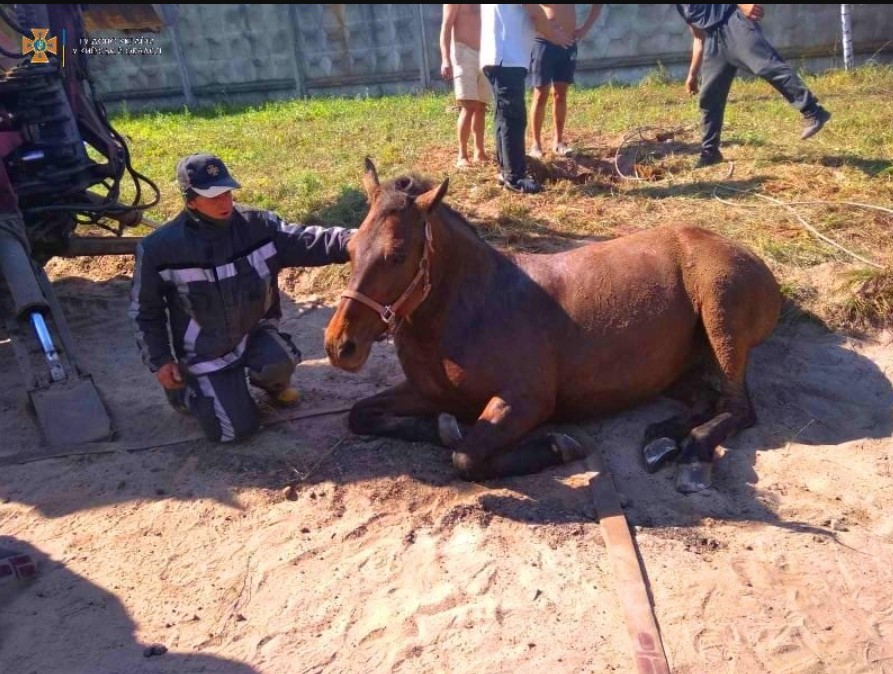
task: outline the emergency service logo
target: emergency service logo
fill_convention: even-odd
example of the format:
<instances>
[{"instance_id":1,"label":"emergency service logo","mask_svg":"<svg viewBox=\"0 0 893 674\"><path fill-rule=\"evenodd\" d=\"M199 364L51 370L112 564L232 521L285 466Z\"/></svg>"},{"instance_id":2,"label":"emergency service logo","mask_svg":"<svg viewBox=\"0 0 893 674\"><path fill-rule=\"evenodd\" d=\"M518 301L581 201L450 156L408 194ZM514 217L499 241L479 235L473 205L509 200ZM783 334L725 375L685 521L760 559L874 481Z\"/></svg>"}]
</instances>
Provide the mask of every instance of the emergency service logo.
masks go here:
<instances>
[{"instance_id":1,"label":"emergency service logo","mask_svg":"<svg viewBox=\"0 0 893 674\"><path fill-rule=\"evenodd\" d=\"M31 31L34 39L22 36L22 55L34 54L31 57L31 63L43 64L48 63L47 53L54 55L58 55L58 41L57 37L48 37L49 29L32 28Z\"/></svg>"}]
</instances>

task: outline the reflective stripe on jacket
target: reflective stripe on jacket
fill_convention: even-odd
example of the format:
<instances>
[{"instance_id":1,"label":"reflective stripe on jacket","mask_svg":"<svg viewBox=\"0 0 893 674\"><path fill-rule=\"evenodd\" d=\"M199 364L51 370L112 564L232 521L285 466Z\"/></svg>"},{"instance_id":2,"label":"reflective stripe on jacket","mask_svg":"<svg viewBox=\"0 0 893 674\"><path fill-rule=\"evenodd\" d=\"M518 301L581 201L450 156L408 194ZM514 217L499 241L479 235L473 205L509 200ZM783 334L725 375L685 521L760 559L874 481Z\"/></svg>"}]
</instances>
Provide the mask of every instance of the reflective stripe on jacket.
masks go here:
<instances>
[{"instance_id":1,"label":"reflective stripe on jacket","mask_svg":"<svg viewBox=\"0 0 893 674\"><path fill-rule=\"evenodd\" d=\"M137 248L129 314L135 323L137 341L144 361L152 372L175 359L185 363L193 374L205 374L225 368L238 360L244 350L248 334L263 322L277 323L281 313L277 276L284 267L320 266L348 262L347 243L353 230L287 224L272 212L235 204L229 225L225 227L202 222L185 210L174 219L145 238Z\"/></svg>"}]
</instances>

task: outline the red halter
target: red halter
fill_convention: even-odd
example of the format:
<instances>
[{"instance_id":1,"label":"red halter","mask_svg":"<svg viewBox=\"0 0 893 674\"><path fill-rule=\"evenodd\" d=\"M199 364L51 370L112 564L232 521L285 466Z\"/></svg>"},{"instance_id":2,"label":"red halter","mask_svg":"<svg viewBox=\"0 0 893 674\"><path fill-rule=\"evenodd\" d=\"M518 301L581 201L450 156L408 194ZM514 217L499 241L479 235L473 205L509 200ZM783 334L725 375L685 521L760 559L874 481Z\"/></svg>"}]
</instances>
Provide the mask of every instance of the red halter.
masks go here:
<instances>
[{"instance_id":1,"label":"red halter","mask_svg":"<svg viewBox=\"0 0 893 674\"><path fill-rule=\"evenodd\" d=\"M384 305L359 292L346 290L342 293L341 297L358 301L378 313L383 322L388 326L388 333L392 334L399 325L398 321L408 317L411 312L401 316L399 310L409 299L421 284L423 288L423 293L421 299L416 306L417 307L426 299L431 290L430 273L430 261L429 254L433 252L433 242L430 224L425 220L425 240L423 254L419 264L419 268L415 276L409 285L396 301L389 305Z\"/></svg>"}]
</instances>

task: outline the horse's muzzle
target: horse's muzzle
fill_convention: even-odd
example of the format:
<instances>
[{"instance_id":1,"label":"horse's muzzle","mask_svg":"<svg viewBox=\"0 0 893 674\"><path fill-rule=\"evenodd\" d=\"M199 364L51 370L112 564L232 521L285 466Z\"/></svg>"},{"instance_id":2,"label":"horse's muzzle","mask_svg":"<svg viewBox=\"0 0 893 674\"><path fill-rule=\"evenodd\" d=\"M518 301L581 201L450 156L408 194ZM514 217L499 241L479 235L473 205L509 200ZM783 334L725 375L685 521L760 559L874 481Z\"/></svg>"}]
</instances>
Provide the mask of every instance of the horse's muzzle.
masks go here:
<instances>
[{"instance_id":1,"label":"horse's muzzle","mask_svg":"<svg viewBox=\"0 0 893 674\"><path fill-rule=\"evenodd\" d=\"M330 359L333 363L344 360L348 360L356 354L357 350L356 343L352 340L347 339L339 341L327 340L325 344L325 349Z\"/></svg>"},{"instance_id":2,"label":"horse's muzzle","mask_svg":"<svg viewBox=\"0 0 893 674\"><path fill-rule=\"evenodd\" d=\"M339 360L349 359L356 354L357 350L356 344L351 340L346 340L337 346L337 355Z\"/></svg>"},{"instance_id":3,"label":"horse's muzzle","mask_svg":"<svg viewBox=\"0 0 893 674\"><path fill-rule=\"evenodd\" d=\"M343 339L341 340L328 340L325 345L325 349L330 361L334 366L347 371L354 372L358 371L365 362L368 350L364 353L352 339Z\"/></svg>"}]
</instances>

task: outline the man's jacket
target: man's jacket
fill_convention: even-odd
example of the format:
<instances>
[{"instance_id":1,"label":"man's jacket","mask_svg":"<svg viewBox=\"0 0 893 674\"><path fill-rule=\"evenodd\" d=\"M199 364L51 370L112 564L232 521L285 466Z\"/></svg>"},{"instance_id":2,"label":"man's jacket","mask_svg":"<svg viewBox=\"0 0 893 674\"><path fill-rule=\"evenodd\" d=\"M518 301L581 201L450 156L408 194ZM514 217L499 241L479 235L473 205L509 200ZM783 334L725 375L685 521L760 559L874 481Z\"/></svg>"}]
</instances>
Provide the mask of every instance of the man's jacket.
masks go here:
<instances>
[{"instance_id":1,"label":"man's jacket","mask_svg":"<svg viewBox=\"0 0 893 674\"><path fill-rule=\"evenodd\" d=\"M352 230L286 224L275 213L235 204L229 226L218 226L198 220L186 210L142 241L137 249L129 315L135 321L137 341L144 361L153 373L176 357L195 375L210 374L236 363L244 352L249 333L265 322L276 326L281 315L277 277L283 267L318 266L348 262L347 243Z\"/></svg>"}]
</instances>

